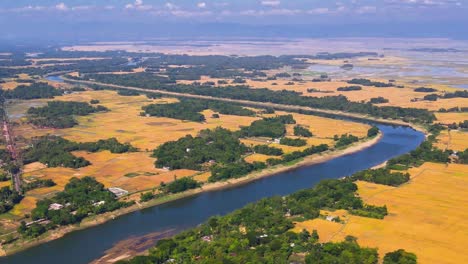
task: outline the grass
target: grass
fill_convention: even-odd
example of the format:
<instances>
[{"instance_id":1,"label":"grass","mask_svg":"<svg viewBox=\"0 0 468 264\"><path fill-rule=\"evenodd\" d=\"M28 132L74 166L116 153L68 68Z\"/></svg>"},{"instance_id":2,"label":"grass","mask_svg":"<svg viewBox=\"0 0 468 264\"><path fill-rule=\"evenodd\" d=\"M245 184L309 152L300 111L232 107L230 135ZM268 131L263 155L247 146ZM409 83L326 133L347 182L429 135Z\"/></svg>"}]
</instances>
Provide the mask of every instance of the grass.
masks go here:
<instances>
[{"instance_id":1,"label":"grass","mask_svg":"<svg viewBox=\"0 0 468 264\"><path fill-rule=\"evenodd\" d=\"M382 220L353 216L345 220L345 224L325 223L320 219L296 225L296 231L302 228L311 229L317 229L322 241L342 241L346 235L352 235L358 238L358 242L363 246L378 247L381 258L387 252L402 248L415 253L418 257L418 263L466 263L468 259L465 246L468 239L468 225L466 221L468 214L464 205L468 204L468 198L466 194L468 190L468 165L426 163L420 167L409 170L412 178L409 183L397 188L385 186L364 182L358 182L359 192L365 203L377 205L387 205L390 214Z\"/></svg>"}]
</instances>

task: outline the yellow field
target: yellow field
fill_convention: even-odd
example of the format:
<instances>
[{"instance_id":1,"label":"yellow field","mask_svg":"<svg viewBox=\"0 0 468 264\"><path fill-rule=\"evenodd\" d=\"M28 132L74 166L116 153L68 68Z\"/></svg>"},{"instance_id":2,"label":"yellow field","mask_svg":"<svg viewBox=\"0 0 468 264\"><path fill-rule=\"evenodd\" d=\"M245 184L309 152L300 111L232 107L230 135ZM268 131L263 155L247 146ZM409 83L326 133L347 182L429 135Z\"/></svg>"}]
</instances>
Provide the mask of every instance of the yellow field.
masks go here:
<instances>
[{"instance_id":1,"label":"yellow field","mask_svg":"<svg viewBox=\"0 0 468 264\"><path fill-rule=\"evenodd\" d=\"M10 90L14 89L18 86L23 85L28 86L32 84L28 83L19 83L15 81L10 81L0 84L1 88L4 90Z\"/></svg>"},{"instance_id":2,"label":"yellow field","mask_svg":"<svg viewBox=\"0 0 468 264\"><path fill-rule=\"evenodd\" d=\"M95 153L77 152L73 154L90 161L92 165L80 169L62 168L46 168L43 164L37 163L25 165L23 177L25 180L37 178L54 180L58 185L52 187L35 189L27 193L26 197L37 199L51 196L55 193L62 190L72 177L93 176L107 187L119 187L133 193L158 187L161 182L170 182L177 178L191 176L200 181L206 181L210 177L210 172L202 173L191 170L182 170L168 171L155 168L154 163L155 159L150 157L152 150L163 143L181 138L188 134L195 136L201 130L215 128L219 126L232 130L239 130L241 126L247 126L262 117L249 117L222 115L218 118L212 118L213 111L207 110L203 112L207 122L201 123L177 120L168 118L148 117L140 115L141 107L153 103L167 103L178 102L173 98L149 99L145 96L119 96L115 91L87 91L57 97L53 100L89 102L92 98L99 100L101 104L111 110L105 113L98 113L77 118L79 125L66 129L40 129L27 124L24 114L30 106L38 107L46 104L48 100L43 99L26 101L20 101L10 105L8 110L13 120L19 123L15 128L15 135L27 138L49 134L59 135L72 141L81 142L87 142L114 137L121 142L130 143L142 151L136 153L114 154L107 151ZM350 133L363 138L367 133L369 125L293 113L297 123L310 129L314 137L307 139L308 143L305 147L290 147L272 143L271 139L263 138L242 139L242 142L249 146L260 144L272 144L283 149L287 153L323 143L333 145L333 135ZM247 162L264 161L273 157L259 154L254 154L246 158ZM18 205L17 213L30 210L35 205L30 203ZM287 125L287 136L293 137L293 125ZM278 112L270 116L290 114L286 112Z\"/></svg>"},{"instance_id":3,"label":"yellow field","mask_svg":"<svg viewBox=\"0 0 468 264\"><path fill-rule=\"evenodd\" d=\"M271 156L262 154L254 153L256 154L249 155L249 156L245 158L245 161L249 163L258 162L266 162L268 159L273 158L279 158L281 157Z\"/></svg>"},{"instance_id":4,"label":"yellow field","mask_svg":"<svg viewBox=\"0 0 468 264\"><path fill-rule=\"evenodd\" d=\"M177 120L168 118L148 117L140 116L142 106L153 103L167 103L176 102L176 99L168 98L157 99L155 100L149 99L145 96L118 96L114 91L87 91L58 97L54 100L89 102L92 98L100 100L101 104L109 108L111 111L77 118L79 125L72 128L59 130L47 129L36 129L26 124L24 124L15 130L17 134L27 137L43 135L50 133L60 135L70 140L80 142L86 142L113 137L117 138L120 142L127 142L141 149L153 149L159 145L168 141L176 140L188 134L195 135L201 130L221 126L228 129L237 130L242 126L246 126L259 118L221 115L219 119L211 118L213 112L209 110L205 110L206 122L201 123ZM31 104L43 104L45 100L33 100L21 107L17 106L13 106L10 112L13 115L24 113Z\"/></svg>"},{"instance_id":5,"label":"yellow field","mask_svg":"<svg viewBox=\"0 0 468 264\"><path fill-rule=\"evenodd\" d=\"M440 123L448 125L449 124L457 123L457 124L464 121L464 120L468 120L468 113L464 112L466 113L435 113L437 119Z\"/></svg>"},{"instance_id":6,"label":"yellow field","mask_svg":"<svg viewBox=\"0 0 468 264\"><path fill-rule=\"evenodd\" d=\"M439 141L434 145L438 148L443 150L450 149L456 151L463 151L468 148L468 132L464 131L453 130L449 131L446 130L441 132L437 139Z\"/></svg>"},{"instance_id":7,"label":"yellow field","mask_svg":"<svg viewBox=\"0 0 468 264\"><path fill-rule=\"evenodd\" d=\"M358 181L359 193L367 204L386 205L390 214L382 220L354 216L350 216L346 223L336 225L324 224L319 221L298 225L297 229L304 227L318 230L319 235L323 234L335 241L342 241L346 235L352 235L357 237L360 245L379 248L380 257L387 252L402 248L418 255L418 263L467 263L466 246L468 242L468 225L466 221L468 214L466 207L468 203L468 165L451 164L447 166L443 164L426 163L419 168L409 170L412 177L411 182L398 188L389 187ZM320 230L323 225L325 230Z\"/></svg>"},{"instance_id":8,"label":"yellow field","mask_svg":"<svg viewBox=\"0 0 468 264\"><path fill-rule=\"evenodd\" d=\"M95 153L74 152L74 155L85 158L90 161L92 165L78 169L64 168L41 168L35 165L39 169L35 170L31 170L30 165L28 171L24 173L23 177L27 179L29 177L37 177L43 179L51 179L58 184L52 187L35 189L26 194L38 197L46 196L62 189L68 182L70 178L75 177L93 176L107 187L119 187L129 191L134 192L154 188L159 186L161 182L172 182L176 177L179 178L194 175L198 171L186 170L181 170L167 171L155 168L154 163L155 159L149 157L150 153L138 152L134 153L114 154L105 151Z\"/></svg>"}]
</instances>

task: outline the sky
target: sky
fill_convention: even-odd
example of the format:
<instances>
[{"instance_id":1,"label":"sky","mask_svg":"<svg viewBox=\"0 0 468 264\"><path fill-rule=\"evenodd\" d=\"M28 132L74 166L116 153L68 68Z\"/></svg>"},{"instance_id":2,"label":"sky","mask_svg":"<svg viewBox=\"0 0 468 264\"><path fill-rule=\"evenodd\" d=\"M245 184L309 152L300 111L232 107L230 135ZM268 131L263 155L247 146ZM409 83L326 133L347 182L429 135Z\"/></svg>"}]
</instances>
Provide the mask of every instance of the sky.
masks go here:
<instances>
[{"instance_id":1,"label":"sky","mask_svg":"<svg viewBox=\"0 0 468 264\"><path fill-rule=\"evenodd\" d=\"M243 26L237 27L238 31L248 30L254 28L261 34L260 28L267 26L293 30L293 25L301 25L300 30L326 32L325 28L331 32L349 31L359 35L357 28L362 27L362 33L378 35L380 27L382 32L392 31L397 36L399 30L408 35L412 29L416 35L420 30L434 35L453 35L466 33L464 29L468 23L468 0L342 0L338 1L328 0L67 0L0 0L0 38L8 39L34 37L38 37L40 32L49 30L43 34L55 38L63 34L70 37L71 33L65 31L73 29L77 36L92 38L99 35L97 30L103 30L104 34L113 34L122 33L121 38L128 36L136 36L136 31L143 36L150 36L147 29L155 29L154 35L165 33L160 27L167 24L167 30L184 32L189 30L184 25L207 24L212 25L211 30L222 32L222 25L227 25L225 31L232 30L234 24Z\"/></svg>"}]
</instances>

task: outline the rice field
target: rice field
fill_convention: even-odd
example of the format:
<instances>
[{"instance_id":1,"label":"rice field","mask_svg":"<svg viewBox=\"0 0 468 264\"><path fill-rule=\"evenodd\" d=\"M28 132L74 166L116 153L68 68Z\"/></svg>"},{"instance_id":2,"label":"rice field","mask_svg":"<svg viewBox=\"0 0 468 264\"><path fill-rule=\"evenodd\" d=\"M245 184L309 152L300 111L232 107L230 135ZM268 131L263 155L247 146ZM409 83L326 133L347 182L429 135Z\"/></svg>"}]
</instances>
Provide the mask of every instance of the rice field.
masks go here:
<instances>
[{"instance_id":1,"label":"rice field","mask_svg":"<svg viewBox=\"0 0 468 264\"><path fill-rule=\"evenodd\" d=\"M387 205L390 214L382 220L368 218L349 215L344 224L330 223L324 223L325 220L314 220L296 225L296 231L305 228L309 230L317 229L322 241L342 241L347 234L357 237L360 245L372 247L378 247L381 256L388 252L402 248L408 251L413 252L418 256L418 263L468 263L468 256L466 252L466 245L468 241L468 225L466 221L468 214L464 207L468 202L466 194L468 190L468 165L426 163L418 168L414 168L409 171L412 177L410 182L397 188L393 187L383 186L365 182L358 182L359 194L366 203L376 205Z\"/></svg>"},{"instance_id":2,"label":"rice field","mask_svg":"<svg viewBox=\"0 0 468 264\"><path fill-rule=\"evenodd\" d=\"M438 148L444 150L448 149L456 151L463 151L468 148L468 132L464 131L454 130L449 130L451 131L443 130L437 138L437 143L434 145Z\"/></svg>"},{"instance_id":3,"label":"rice field","mask_svg":"<svg viewBox=\"0 0 468 264\"><path fill-rule=\"evenodd\" d=\"M162 182L166 183L182 177L192 177L206 183L211 173L188 170L178 170L170 171L154 168L155 159L151 157L151 151L158 146L166 142L176 140L188 134L195 136L203 129L212 129L220 126L234 131L250 124L262 116L251 117L220 115L220 118L212 118L213 111L207 109L203 113L206 118L206 122L201 123L165 118L140 116L142 106L154 103L175 103L178 99L170 98L150 99L143 95L139 96L120 96L114 91L85 91L57 97L53 100L88 102L92 99L100 100L100 104L110 109L109 112L92 114L88 116L76 117L79 124L73 128L61 129L48 129L36 128L26 123L25 113L30 106L39 107L45 105L48 100L35 100L14 102L8 106L9 115L20 125L15 126L15 134L19 137L29 138L49 134L59 135L69 140L79 142L87 142L114 137L121 142L129 143L138 148L139 152L133 153L115 154L105 151L95 153L75 152L73 154L90 161L91 165L80 169L63 168L48 168L39 162L25 165L23 177L25 180L42 179L51 179L58 184L52 187L35 189L26 193L27 200L17 206L14 211L17 215L29 211L35 206L31 199L41 199L52 196L62 190L72 177L92 176L107 187L119 187L132 193L157 188ZM281 148L287 153L323 143L333 145L333 135L348 133L361 137L367 135L368 125L351 122L292 113L298 124L310 129L315 136L307 139L307 147L290 147L272 143L269 138L249 138L240 140L248 146L262 144L273 145ZM245 158L247 162L260 161L264 162L273 156L254 154ZM293 137L293 125L287 125L287 137ZM291 114L287 112L278 112L273 115L280 115Z\"/></svg>"}]
</instances>

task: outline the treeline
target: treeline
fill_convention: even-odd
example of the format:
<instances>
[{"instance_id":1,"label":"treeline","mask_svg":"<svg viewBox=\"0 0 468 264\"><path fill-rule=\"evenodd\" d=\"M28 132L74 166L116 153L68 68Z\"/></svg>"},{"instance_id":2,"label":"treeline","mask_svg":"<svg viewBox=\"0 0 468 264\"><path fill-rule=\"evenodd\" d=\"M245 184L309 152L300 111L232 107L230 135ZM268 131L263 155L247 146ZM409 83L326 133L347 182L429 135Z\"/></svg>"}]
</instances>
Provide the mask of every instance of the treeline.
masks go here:
<instances>
[{"instance_id":1,"label":"treeline","mask_svg":"<svg viewBox=\"0 0 468 264\"><path fill-rule=\"evenodd\" d=\"M55 96L59 96L63 94L63 91L47 84L42 82L36 82L28 86L24 85L18 85L15 89L6 91L2 90L0 93L2 95L7 99L20 99L27 100L45 98L54 98Z\"/></svg>"},{"instance_id":2,"label":"treeline","mask_svg":"<svg viewBox=\"0 0 468 264\"><path fill-rule=\"evenodd\" d=\"M449 129L460 129L458 128L464 129L468 129L468 120L463 120L465 121L457 123L455 122L449 125L448 126Z\"/></svg>"},{"instance_id":3,"label":"treeline","mask_svg":"<svg viewBox=\"0 0 468 264\"><path fill-rule=\"evenodd\" d=\"M56 184L53 180L49 179L44 179L46 180L40 179L38 179L31 182L24 184L23 183L22 190L25 192L35 189L40 188L51 187L56 185Z\"/></svg>"},{"instance_id":4,"label":"treeline","mask_svg":"<svg viewBox=\"0 0 468 264\"><path fill-rule=\"evenodd\" d=\"M40 235L50 229L60 226L78 223L84 218L90 215L96 215L115 210L133 204L133 202L122 202L117 200L115 195L106 189L103 184L90 177L84 177L80 179L74 177L66 184L64 190L58 193L52 198L38 201L35 208L31 211L31 216L33 220L45 220L49 221L47 224L35 223L28 227L23 221L17 231L25 237L35 237ZM60 207L53 207L52 204L56 204Z\"/></svg>"},{"instance_id":5,"label":"treeline","mask_svg":"<svg viewBox=\"0 0 468 264\"><path fill-rule=\"evenodd\" d=\"M340 136L336 135L334 137L335 143L335 147L337 148L341 148L352 144L359 141L359 138L351 134L344 134Z\"/></svg>"},{"instance_id":6,"label":"treeline","mask_svg":"<svg viewBox=\"0 0 468 264\"><path fill-rule=\"evenodd\" d=\"M361 79L353 79L347 82L350 84L356 84L366 86L384 87L393 87L395 86L391 83L386 83L374 81L367 79L359 78Z\"/></svg>"},{"instance_id":7,"label":"treeline","mask_svg":"<svg viewBox=\"0 0 468 264\"><path fill-rule=\"evenodd\" d=\"M242 127L240 131L240 137L263 137L278 138L284 136L286 133L286 124L295 124L296 122L292 115L284 115L282 116L278 116L269 118L265 118L252 122L250 126L246 127Z\"/></svg>"},{"instance_id":8,"label":"treeline","mask_svg":"<svg viewBox=\"0 0 468 264\"><path fill-rule=\"evenodd\" d=\"M210 86L186 85L161 85L155 78L141 79L134 76L108 75L94 75L96 81L104 82L114 84L132 86L150 89L160 89L180 93L193 94L241 100L246 100L258 102L269 102L278 104L295 105L323 109L335 110L370 115L374 117L389 119L402 119L406 121L429 123L433 122L435 118L434 114L427 110L423 109L407 108L388 106L380 107L367 103L350 102L345 96L329 96L320 98L316 97L302 96L302 93L291 91L274 91L267 89L252 89L246 86L234 86L218 87L214 89Z\"/></svg>"},{"instance_id":9,"label":"treeline","mask_svg":"<svg viewBox=\"0 0 468 264\"><path fill-rule=\"evenodd\" d=\"M382 218L387 214L385 206L379 207L365 205L360 197L356 195L357 187L354 183L337 180L326 180L321 182L312 189L304 190L285 197L275 197L264 199L248 205L225 216L213 217L198 227L191 229L171 238L160 240L147 256L140 256L128 261L123 261L119 263L165 263L169 261L178 263L289 263L301 259L307 263L378 263L378 254L376 249L362 248L356 243L356 238L347 236L346 241L339 243L328 243L322 244L318 242L319 234L315 231L311 233L305 230L298 233L289 231L294 227L294 222L318 218L322 209L332 210L345 209L351 212L366 212L369 217Z\"/></svg>"},{"instance_id":10,"label":"treeline","mask_svg":"<svg viewBox=\"0 0 468 264\"><path fill-rule=\"evenodd\" d=\"M253 148L256 153L272 156L279 156L283 155L283 150L279 148L271 147L267 145L257 145Z\"/></svg>"},{"instance_id":11,"label":"treeline","mask_svg":"<svg viewBox=\"0 0 468 264\"><path fill-rule=\"evenodd\" d=\"M23 151L23 160L25 164L36 162L40 162L50 167L59 167L78 168L90 165L90 162L81 157L77 157L69 152L82 150L92 152L96 152L104 150L108 150L112 153L120 153L136 151L136 149L129 144L123 144L119 142L114 138L92 142L81 143L73 142L57 136L45 136L33 139L32 145Z\"/></svg>"},{"instance_id":12,"label":"treeline","mask_svg":"<svg viewBox=\"0 0 468 264\"><path fill-rule=\"evenodd\" d=\"M264 162L255 162L251 164L244 161L239 162L224 164L218 164L210 168L211 174L208 180L209 182L213 182L231 179L239 178L244 176L252 172L265 169L267 166Z\"/></svg>"},{"instance_id":13,"label":"treeline","mask_svg":"<svg viewBox=\"0 0 468 264\"><path fill-rule=\"evenodd\" d=\"M348 86L344 87L341 87L337 88L337 91L357 91L362 90L362 87L360 86Z\"/></svg>"},{"instance_id":14,"label":"treeline","mask_svg":"<svg viewBox=\"0 0 468 264\"><path fill-rule=\"evenodd\" d=\"M449 108L447 109L445 108L441 108L437 111L442 113L455 112L468 112L468 107L454 107L453 108Z\"/></svg>"},{"instance_id":15,"label":"treeline","mask_svg":"<svg viewBox=\"0 0 468 264\"><path fill-rule=\"evenodd\" d=\"M280 144L288 146L299 147L305 146L307 143L307 141L303 139L297 138L294 139L292 138L285 137L280 139Z\"/></svg>"},{"instance_id":16,"label":"treeline","mask_svg":"<svg viewBox=\"0 0 468 264\"><path fill-rule=\"evenodd\" d=\"M351 181L355 181L360 180L374 183L379 184L393 186L398 186L409 181L410 177L409 173L393 172L388 168L383 168L379 169L370 169L355 173L349 178Z\"/></svg>"},{"instance_id":17,"label":"treeline","mask_svg":"<svg viewBox=\"0 0 468 264\"><path fill-rule=\"evenodd\" d=\"M33 107L29 108L27 112L29 116L29 122L35 125L40 127L65 128L69 128L74 126L78 124L78 123L73 116L84 116L88 115L92 113L108 111L106 107L99 105L95 107L87 103L83 102L57 101L47 102L47 106L39 107Z\"/></svg>"},{"instance_id":18,"label":"treeline","mask_svg":"<svg viewBox=\"0 0 468 264\"><path fill-rule=\"evenodd\" d=\"M237 161L249 150L246 146L240 142L238 136L233 132L219 127L213 130L202 130L196 138L188 135L176 141L166 142L153 151L153 157L157 158L155 164L157 168L167 167L171 169L186 169L201 170L204 163L232 163Z\"/></svg>"},{"instance_id":19,"label":"treeline","mask_svg":"<svg viewBox=\"0 0 468 264\"><path fill-rule=\"evenodd\" d=\"M417 92L421 92L425 93L436 92L437 90L438 89L423 87L418 87L420 88L415 88L414 91Z\"/></svg>"},{"instance_id":20,"label":"treeline","mask_svg":"<svg viewBox=\"0 0 468 264\"><path fill-rule=\"evenodd\" d=\"M196 122L201 122L205 121L205 116L199 112L210 109L221 114L244 116L256 116L255 112L237 105L224 102L212 101L189 99L181 99L179 103L163 104L151 104L143 107L144 112L143 114L152 116L165 117L183 120L188 120Z\"/></svg>"},{"instance_id":21,"label":"treeline","mask_svg":"<svg viewBox=\"0 0 468 264\"><path fill-rule=\"evenodd\" d=\"M321 145L309 147L302 151L295 151L291 153L289 153L285 155L280 159L276 158L272 158L267 160L267 164L271 166L293 162L310 155L321 153L326 151L329 150L329 146L326 144L321 144Z\"/></svg>"},{"instance_id":22,"label":"treeline","mask_svg":"<svg viewBox=\"0 0 468 264\"><path fill-rule=\"evenodd\" d=\"M468 98L468 91L466 90L462 90L464 91L456 91L452 93L445 93L441 95L437 94L430 94L423 97L424 100L431 101L437 101L438 99L442 99L461 98Z\"/></svg>"}]
</instances>

